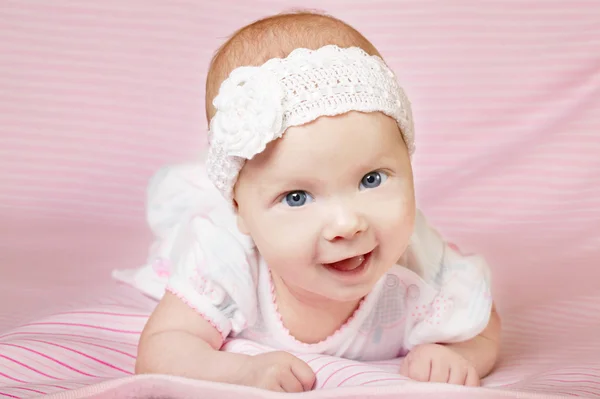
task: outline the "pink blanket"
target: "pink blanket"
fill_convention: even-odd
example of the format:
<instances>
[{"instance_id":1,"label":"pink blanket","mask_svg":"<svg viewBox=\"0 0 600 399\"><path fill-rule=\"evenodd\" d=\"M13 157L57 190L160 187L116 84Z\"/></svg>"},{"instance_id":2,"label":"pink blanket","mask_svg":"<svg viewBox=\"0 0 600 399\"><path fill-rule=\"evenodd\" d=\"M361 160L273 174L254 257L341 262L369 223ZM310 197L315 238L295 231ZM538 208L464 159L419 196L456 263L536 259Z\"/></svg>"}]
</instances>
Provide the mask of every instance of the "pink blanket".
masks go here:
<instances>
[{"instance_id":1,"label":"pink blanket","mask_svg":"<svg viewBox=\"0 0 600 399\"><path fill-rule=\"evenodd\" d=\"M172 379L131 377L136 338L153 304L148 299L109 280L110 270L142 265L150 239L143 220L144 192L148 178L159 166L195 156L205 141L203 80L212 52L228 34L249 21L299 4L290 0L245 2L240 0L188 1L133 0L20 2L5 0L0 7L0 396L23 397L62 392L80 396L166 394L177 397L271 396L250 389ZM320 369L320 388L307 397L426 397L437 395L464 397L531 396L538 394L600 396L600 347L598 341L600 294L600 75L600 3L596 1L514 0L401 1L309 0L301 4L324 9L354 25L372 40L398 75L414 105L417 140L415 167L419 205L443 233L465 249L484 253L494 270L494 293L506 327L502 362L481 388L474 390L406 382L395 375L393 365L333 364ZM330 359L315 359L316 369Z\"/></svg>"}]
</instances>

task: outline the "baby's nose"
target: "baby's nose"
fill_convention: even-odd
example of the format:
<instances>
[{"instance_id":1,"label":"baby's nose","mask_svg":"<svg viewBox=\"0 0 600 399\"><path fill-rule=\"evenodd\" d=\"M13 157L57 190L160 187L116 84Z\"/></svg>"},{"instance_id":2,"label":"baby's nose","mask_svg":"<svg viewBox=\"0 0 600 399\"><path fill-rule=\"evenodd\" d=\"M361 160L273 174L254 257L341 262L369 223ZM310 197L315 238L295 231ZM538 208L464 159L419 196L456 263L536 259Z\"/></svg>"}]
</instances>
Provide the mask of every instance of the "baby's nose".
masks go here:
<instances>
[{"instance_id":1,"label":"baby's nose","mask_svg":"<svg viewBox=\"0 0 600 399\"><path fill-rule=\"evenodd\" d=\"M351 239L358 234L366 230L367 226L367 223L364 217L359 213L349 207L339 206L335 210L331 215L331 217L327 225L324 230L324 238L330 241L333 241L341 239Z\"/></svg>"}]
</instances>

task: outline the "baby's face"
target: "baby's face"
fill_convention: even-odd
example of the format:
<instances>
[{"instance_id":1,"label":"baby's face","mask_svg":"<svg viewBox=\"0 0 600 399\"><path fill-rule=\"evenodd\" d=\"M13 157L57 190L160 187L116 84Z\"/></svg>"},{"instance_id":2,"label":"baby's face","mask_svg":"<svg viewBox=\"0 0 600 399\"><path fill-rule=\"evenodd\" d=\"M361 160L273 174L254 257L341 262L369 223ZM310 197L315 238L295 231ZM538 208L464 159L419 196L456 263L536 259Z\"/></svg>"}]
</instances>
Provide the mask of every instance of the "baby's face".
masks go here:
<instances>
[{"instance_id":1,"label":"baby's face","mask_svg":"<svg viewBox=\"0 0 600 399\"><path fill-rule=\"evenodd\" d=\"M351 112L337 117L322 117L310 124L289 128L282 138L270 144L265 151L246 163L240 174L235 192L235 198L238 205L238 223L241 230L252 237L258 249L276 277L297 294L317 300L352 301L365 296L379 279L403 254L412 232L415 213L415 207L412 171L407 150L395 121L380 113Z\"/></svg>"}]
</instances>

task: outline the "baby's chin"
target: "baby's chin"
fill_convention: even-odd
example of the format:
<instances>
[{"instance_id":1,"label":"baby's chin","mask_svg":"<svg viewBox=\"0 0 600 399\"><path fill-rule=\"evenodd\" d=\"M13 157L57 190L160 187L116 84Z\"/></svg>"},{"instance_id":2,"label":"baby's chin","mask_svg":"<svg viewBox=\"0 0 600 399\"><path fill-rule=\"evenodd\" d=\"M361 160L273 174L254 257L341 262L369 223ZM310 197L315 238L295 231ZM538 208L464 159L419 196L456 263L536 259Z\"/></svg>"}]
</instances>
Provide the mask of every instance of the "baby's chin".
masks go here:
<instances>
[{"instance_id":1,"label":"baby's chin","mask_svg":"<svg viewBox=\"0 0 600 399\"><path fill-rule=\"evenodd\" d=\"M326 290L325 288L322 292L314 293L321 296L329 301L343 303L354 302L359 301L366 297L374 288L376 281L373 282L363 282L362 284L351 286L346 286L335 284L330 284Z\"/></svg>"},{"instance_id":2,"label":"baby's chin","mask_svg":"<svg viewBox=\"0 0 600 399\"><path fill-rule=\"evenodd\" d=\"M345 293L341 295L331 296L327 298L333 302L345 303L359 302L363 299L370 293L372 289L367 289L360 292Z\"/></svg>"}]
</instances>

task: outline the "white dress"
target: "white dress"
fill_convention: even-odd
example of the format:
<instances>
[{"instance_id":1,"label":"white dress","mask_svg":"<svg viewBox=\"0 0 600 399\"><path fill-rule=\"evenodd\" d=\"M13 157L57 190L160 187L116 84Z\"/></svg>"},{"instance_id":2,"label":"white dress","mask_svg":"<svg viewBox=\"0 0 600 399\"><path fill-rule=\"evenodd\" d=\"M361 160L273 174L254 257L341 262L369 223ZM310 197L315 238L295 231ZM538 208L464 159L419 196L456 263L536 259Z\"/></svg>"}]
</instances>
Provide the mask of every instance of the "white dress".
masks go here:
<instances>
[{"instance_id":1,"label":"white dress","mask_svg":"<svg viewBox=\"0 0 600 399\"><path fill-rule=\"evenodd\" d=\"M462 255L456 246L445 242L437 232L429 226L421 212L417 212L414 234L404 258L379 280L373 289L362 301L350 319L333 334L321 342L310 344L297 341L283 325L277 308L269 269L249 238L238 230L233 211L207 178L203 163L170 166L159 171L151 181L148 193L148 222L156 237L147 264L141 268L113 272L116 279L132 285L158 300L168 290L180 298L213 325L224 338L245 338L276 349L299 353L317 353L364 361L389 359L403 355L416 345L424 343L465 341L477 335L487 326L491 312L492 301L488 266L480 256Z\"/></svg>"}]
</instances>

